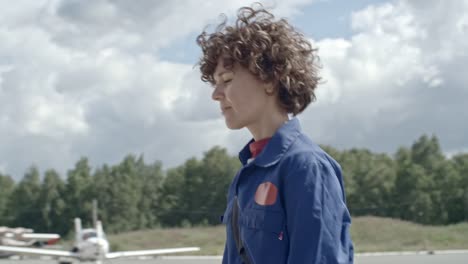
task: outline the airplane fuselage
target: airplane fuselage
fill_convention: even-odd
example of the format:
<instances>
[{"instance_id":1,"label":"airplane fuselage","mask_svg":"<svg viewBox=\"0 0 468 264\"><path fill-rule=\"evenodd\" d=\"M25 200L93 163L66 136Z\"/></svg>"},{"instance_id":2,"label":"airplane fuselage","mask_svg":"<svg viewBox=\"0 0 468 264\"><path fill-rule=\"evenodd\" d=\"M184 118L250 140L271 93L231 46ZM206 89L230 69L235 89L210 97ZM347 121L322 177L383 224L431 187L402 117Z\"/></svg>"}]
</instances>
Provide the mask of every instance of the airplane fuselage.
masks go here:
<instances>
[{"instance_id":1,"label":"airplane fuselage","mask_svg":"<svg viewBox=\"0 0 468 264\"><path fill-rule=\"evenodd\" d=\"M105 256L109 251L109 243L106 239L94 237L92 237L79 243L79 244L75 246L75 248L79 256L79 259L85 261L91 261L103 259Z\"/></svg>"}]
</instances>

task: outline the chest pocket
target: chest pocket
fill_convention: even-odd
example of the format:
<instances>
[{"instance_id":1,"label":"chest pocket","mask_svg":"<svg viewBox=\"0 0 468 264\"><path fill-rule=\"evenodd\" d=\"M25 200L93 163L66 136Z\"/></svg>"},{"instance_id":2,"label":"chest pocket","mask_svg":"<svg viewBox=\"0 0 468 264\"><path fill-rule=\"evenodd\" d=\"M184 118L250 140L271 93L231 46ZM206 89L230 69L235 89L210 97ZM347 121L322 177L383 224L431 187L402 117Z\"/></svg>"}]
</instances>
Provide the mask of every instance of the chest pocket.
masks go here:
<instances>
[{"instance_id":1,"label":"chest pocket","mask_svg":"<svg viewBox=\"0 0 468 264\"><path fill-rule=\"evenodd\" d=\"M285 223L283 214L280 212L268 210L252 209L244 209L241 216L240 220L240 224L248 228L262 230L266 232L270 232L275 234L279 234L284 231Z\"/></svg>"},{"instance_id":2,"label":"chest pocket","mask_svg":"<svg viewBox=\"0 0 468 264\"><path fill-rule=\"evenodd\" d=\"M288 251L288 243L289 245L286 229L285 218L282 212L268 210L254 209L244 209L241 214L239 222L241 227L241 237L249 254L253 258L255 263L286 263Z\"/></svg>"}]
</instances>

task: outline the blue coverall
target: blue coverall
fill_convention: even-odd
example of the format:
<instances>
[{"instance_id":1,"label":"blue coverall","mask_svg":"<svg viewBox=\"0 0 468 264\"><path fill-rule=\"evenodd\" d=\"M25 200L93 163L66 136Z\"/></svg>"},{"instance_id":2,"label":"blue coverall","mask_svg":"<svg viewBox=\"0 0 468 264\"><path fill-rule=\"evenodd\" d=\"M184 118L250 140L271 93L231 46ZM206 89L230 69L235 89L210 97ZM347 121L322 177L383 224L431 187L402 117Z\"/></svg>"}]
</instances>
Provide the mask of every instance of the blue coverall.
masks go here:
<instances>
[{"instance_id":1,"label":"blue coverall","mask_svg":"<svg viewBox=\"0 0 468 264\"><path fill-rule=\"evenodd\" d=\"M252 161L249 145L253 140L246 145L239 154L242 166L229 187L227 208L221 220L226 224L227 239L222 264L238 264L243 263L235 243L233 226L230 224L233 216L233 207L238 203L238 232L245 252L252 264L298 264L305 263L348 264L353 263L353 244L349 231L351 220L346 204L341 168L338 163L302 133L298 118L293 118L279 128L259 155ZM263 198L268 197L267 203L257 202Z\"/></svg>"}]
</instances>

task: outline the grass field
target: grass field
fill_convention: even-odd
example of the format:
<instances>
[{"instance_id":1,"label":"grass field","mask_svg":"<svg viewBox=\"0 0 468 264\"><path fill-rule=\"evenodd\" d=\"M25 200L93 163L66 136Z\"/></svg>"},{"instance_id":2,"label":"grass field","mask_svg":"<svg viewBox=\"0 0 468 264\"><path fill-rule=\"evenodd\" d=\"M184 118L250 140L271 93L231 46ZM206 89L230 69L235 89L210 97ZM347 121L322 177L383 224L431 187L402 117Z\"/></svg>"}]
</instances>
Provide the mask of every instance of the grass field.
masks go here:
<instances>
[{"instance_id":1,"label":"grass field","mask_svg":"<svg viewBox=\"0 0 468 264\"><path fill-rule=\"evenodd\" d=\"M424 226L412 223L394 219L373 217L354 217L351 230L356 252L394 251L407 250L432 250L455 249L468 249L468 223L464 223L447 226ZM127 250L146 249L170 247L176 247L197 246L201 247L201 251L195 253L201 255L221 255L224 247L225 234L224 226L218 226L216 227L174 228L170 229L159 229L131 232L107 236L111 244L112 250Z\"/></svg>"}]
</instances>

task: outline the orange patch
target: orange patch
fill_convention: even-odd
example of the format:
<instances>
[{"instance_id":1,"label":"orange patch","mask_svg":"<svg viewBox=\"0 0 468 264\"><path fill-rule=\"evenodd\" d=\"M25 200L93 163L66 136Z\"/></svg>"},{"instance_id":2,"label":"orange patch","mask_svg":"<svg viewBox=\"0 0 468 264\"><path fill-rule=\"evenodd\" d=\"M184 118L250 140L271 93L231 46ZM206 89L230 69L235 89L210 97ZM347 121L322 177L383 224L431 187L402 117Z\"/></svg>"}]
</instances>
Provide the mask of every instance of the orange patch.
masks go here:
<instances>
[{"instance_id":1,"label":"orange patch","mask_svg":"<svg viewBox=\"0 0 468 264\"><path fill-rule=\"evenodd\" d=\"M255 195L255 202L260 205L266 206L267 205L272 205L276 202L278 191L277 187L272 183L270 182L265 182L261 184L260 184L257 189Z\"/></svg>"}]
</instances>

